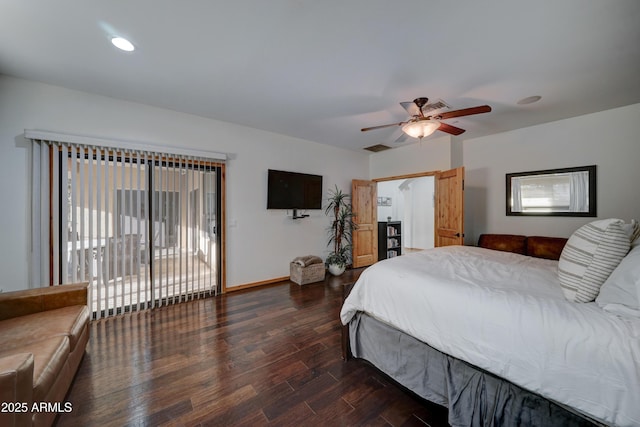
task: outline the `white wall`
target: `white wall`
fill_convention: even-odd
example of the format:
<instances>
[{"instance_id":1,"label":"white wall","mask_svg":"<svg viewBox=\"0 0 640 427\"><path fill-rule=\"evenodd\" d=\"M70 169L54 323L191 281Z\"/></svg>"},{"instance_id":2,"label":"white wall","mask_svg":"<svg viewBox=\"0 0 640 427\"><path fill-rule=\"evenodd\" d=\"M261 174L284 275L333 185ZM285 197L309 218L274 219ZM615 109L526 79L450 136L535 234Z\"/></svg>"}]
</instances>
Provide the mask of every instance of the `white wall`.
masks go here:
<instances>
[{"instance_id":1,"label":"white wall","mask_svg":"<svg viewBox=\"0 0 640 427\"><path fill-rule=\"evenodd\" d=\"M232 157L227 166L227 288L287 276L289 272L289 261L298 255L311 254L325 255L327 218L322 210L309 211L310 218L295 221L285 216L286 211L266 211L267 169L272 168L324 175L324 191L336 184L348 192L353 178L368 179L368 155L326 146L312 142L167 110L13 78L0 75L0 168L2 175L0 182L0 196L5 207L0 212L3 235L0 244L0 271L4 272L0 287L5 291L38 286L29 282L30 196L30 146L23 136L25 128L169 146L230 153Z\"/></svg>"},{"instance_id":2,"label":"white wall","mask_svg":"<svg viewBox=\"0 0 640 427\"><path fill-rule=\"evenodd\" d=\"M597 209L598 218L614 217L623 219L640 218L640 201L636 189L640 179L640 104L620 108L503 133L464 141L464 160L466 180L465 193L465 233L468 241L476 242L479 234L488 232L569 237L573 231L594 218L542 217L514 217L505 215L505 173L590 165L597 164Z\"/></svg>"},{"instance_id":3,"label":"white wall","mask_svg":"<svg viewBox=\"0 0 640 427\"><path fill-rule=\"evenodd\" d=\"M369 167L370 179L383 178L406 175L416 173L450 169L452 162L451 137L447 136L435 138L430 138L417 143L407 145L370 155Z\"/></svg>"},{"instance_id":4,"label":"white wall","mask_svg":"<svg viewBox=\"0 0 640 427\"><path fill-rule=\"evenodd\" d=\"M387 221L387 217L391 217L391 221L402 221L404 214L404 198L398 186L405 180L396 180L392 181L385 181L377 183L377 197L390 197L392 202L391 206L382 206L378 205L377 212L378 221Z\"/></svg>"}]
</instances>

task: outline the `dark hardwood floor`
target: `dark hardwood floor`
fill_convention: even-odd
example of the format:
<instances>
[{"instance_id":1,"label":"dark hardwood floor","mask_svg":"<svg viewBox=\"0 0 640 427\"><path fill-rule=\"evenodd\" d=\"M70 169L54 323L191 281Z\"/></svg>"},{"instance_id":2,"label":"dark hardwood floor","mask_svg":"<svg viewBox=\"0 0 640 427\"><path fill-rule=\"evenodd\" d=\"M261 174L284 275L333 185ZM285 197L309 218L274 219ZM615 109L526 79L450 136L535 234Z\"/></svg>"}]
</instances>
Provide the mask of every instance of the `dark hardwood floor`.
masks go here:
<instances>
[{"instance_id":1,"label":"dark hardwood floor","mask_svg":"<svg viewBox=\"0 0 640 427\"><path fill-rule=\"evenodd\" d=\"M353 360L346 362L341 359L339 311L341 306L342 285L356 279L361 270L350 270L340 277L329 277L322 283L299 286L290 282L144 311L92 322L90 343L67 399L74 409L57 417L57 426L134 426L145 425L214 426L269 425L286 426L313 425L336 426L356 425L377 426L447 426L447 412L445 408L423 401L403 389L363 361Z\"/></svg>"}]
</instances>

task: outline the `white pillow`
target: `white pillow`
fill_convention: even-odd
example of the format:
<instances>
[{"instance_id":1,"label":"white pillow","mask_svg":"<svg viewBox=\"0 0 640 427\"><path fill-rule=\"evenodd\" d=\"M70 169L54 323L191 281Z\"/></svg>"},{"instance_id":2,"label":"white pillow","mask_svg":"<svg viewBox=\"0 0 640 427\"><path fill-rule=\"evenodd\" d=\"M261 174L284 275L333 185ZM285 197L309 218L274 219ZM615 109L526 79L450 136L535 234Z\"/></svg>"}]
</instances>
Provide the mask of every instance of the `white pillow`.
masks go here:
<instances>
[{"instance_id":1,"label":"white pillow","mask_svg":"<svg viewBox=\"0 0 640 427\"><path fill-rule=\"evenodd\" d=\"M640 245L637 245L630 251L611 274L602 286L599 294L596 300L596 304L605 310L616 314L640 316Z\"/></svg>"},{"instance_id":2,"label":"white pillow","mask_svg":"<svg viewBox=\"0 0 640 427\"><path fill-rule=\"evenodd\" d=\"M617 219L607 219L592 222L581 227L572 234L562 252L558 263L558 276L564 294L567 299L574 302L591 302L597 297L602 285L628 252L630 247L630 236L623 220Z\"/></svg>"},{"instance_id":3,"label":"white pillow","mask_svg":"<svg viewBox=\"0 0 640 427\"><path fill-rule=\"evenodd\" d=\"M627 224L623 224L623 228L630 237L631 247L637 246L640 242L640 225L637 220L633 219Z\"/></svg>"},{"instance_id":4,"label":"white pillow","mask_svg":"<svg viewBox=\"0 0 640 427\"><path fill-rule=\"evenodd\" d=\"M636 246L640 245L640 223L636 220L634 219L630 221L632 226L631 229L630 237L631 241L631 246L632 248Z\"/></svg>"}]
</instances>

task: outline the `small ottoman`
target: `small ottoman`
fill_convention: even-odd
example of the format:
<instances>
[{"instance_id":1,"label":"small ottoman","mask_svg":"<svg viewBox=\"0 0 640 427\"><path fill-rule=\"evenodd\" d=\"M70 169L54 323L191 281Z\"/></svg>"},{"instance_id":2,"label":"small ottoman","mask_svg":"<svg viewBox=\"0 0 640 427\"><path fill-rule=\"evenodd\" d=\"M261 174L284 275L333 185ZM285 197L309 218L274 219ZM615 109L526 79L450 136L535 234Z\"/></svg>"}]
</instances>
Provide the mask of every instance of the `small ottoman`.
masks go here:
<instances>
[{"instance_id":1,"label":"small ottoman","mask_svg":"<svg viewBox=\"0 0 640 427\"><path fill-rule=\"evenodd\" d=\"M325 268L323 260L320 257L311 255L296 257L290 264L290 280L299 285L303 285L315 282L323 281L325 277Z\"/></svg>"}]
</instances>

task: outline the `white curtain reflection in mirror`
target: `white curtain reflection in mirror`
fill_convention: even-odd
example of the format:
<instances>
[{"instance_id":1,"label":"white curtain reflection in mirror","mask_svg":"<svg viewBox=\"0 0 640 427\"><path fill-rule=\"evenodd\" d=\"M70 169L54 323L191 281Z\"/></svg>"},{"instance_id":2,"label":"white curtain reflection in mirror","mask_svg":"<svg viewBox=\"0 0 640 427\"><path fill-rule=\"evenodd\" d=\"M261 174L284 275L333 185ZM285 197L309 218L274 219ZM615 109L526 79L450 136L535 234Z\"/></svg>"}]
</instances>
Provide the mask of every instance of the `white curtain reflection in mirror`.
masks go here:
<instances>
[{"instance_id":1,"label":"white curtain reflection in mirror","mask_svg":"<svg viewBox=\"0 0 640 427\"><path fill-rule=\"evenodd\" d=\"M569 174L570 178L569 207L569 212L589 212L589 171L581 171L579 172L574 172Z\"/></svg>"},{"instance_id":2,"label":"white curtain reflection in mirror","mask_svg":"<svg viewBox=\"0 0 640 427\"><path fill-rule=\"evenodd\" d=\"M558 212L575 212L584 213L589 212L589 171L584 171L574 172L524 176L511 178L511 202L512 212L533 213Z\"/></svg>"}]
</instances>

